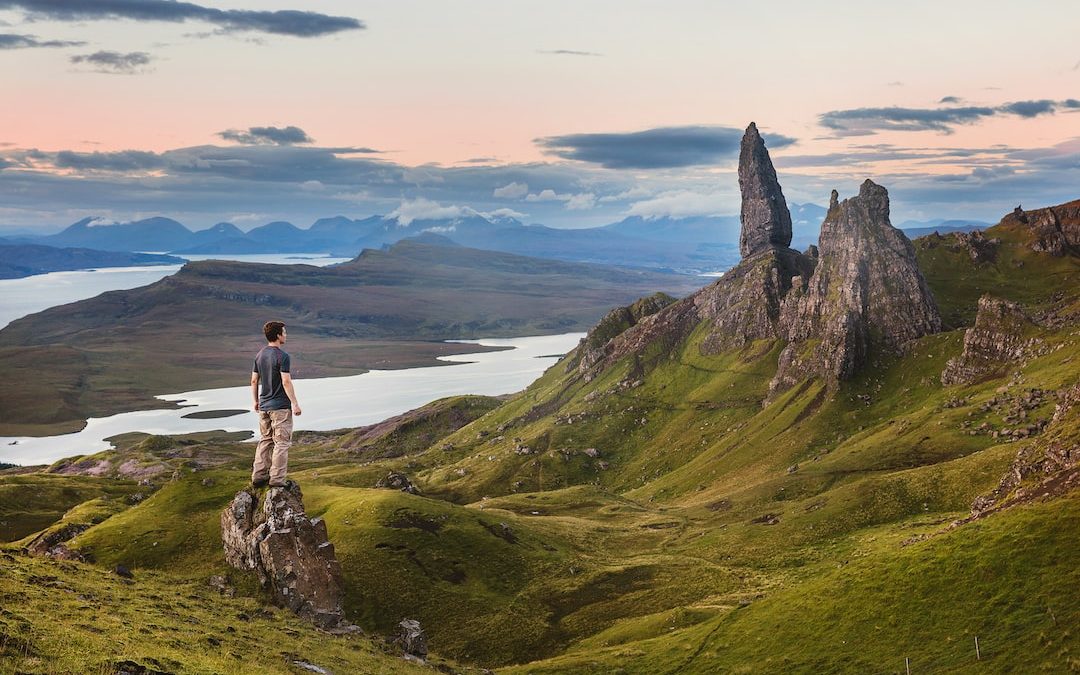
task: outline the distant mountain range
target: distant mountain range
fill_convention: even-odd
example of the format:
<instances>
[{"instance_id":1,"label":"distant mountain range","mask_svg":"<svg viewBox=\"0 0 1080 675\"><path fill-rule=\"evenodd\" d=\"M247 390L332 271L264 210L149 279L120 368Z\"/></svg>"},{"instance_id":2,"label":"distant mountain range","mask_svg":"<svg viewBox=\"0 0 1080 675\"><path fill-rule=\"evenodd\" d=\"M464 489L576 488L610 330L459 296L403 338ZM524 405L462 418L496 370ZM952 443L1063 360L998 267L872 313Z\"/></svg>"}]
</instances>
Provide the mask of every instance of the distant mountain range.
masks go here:
<instances>
[{"instance_id":1,"label":"distant mountain range","mask_svg":"<svg viewBox=\"0 0 1080 675\"><path fill-rule=\"evenodd\" d=\"M274 221L245 232L227 221L204 230L192 231L176 220L161 216L117 225L88 216L54 235L9 237L10 242L61 247L79 247L110 251L141 251L168 252L176 255L324 253L350 258L366 248L379 249L402 240L435 233L463 246L566 261L614 264L692 274L725 270L738 261L737 243L740 224L738 215L678 218L632 216L605 226L580 229L553 228L542 225L525 225L516 218L475 214L456 218L407 220L377 215L355 220L341 215L317 220L306 230L286 221ZM790 205L793 225L793 248L802 249L817 241L820 224L826 215L826 208L811 203ZM942 232L983 228L987 223L938 219L931 221L908 221L900 225L912 238L938 230Z\"/></svg>"}]
</instances>

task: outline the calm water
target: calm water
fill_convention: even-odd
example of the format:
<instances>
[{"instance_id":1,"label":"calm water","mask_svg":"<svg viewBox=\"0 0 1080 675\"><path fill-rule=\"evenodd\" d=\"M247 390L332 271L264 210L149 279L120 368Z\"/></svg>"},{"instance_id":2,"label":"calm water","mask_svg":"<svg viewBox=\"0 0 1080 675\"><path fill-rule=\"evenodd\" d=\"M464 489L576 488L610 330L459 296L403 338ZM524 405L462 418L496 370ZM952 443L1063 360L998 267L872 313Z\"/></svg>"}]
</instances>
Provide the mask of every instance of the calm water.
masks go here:
<instances>
[{"instance_id":1,"label":"calm water","mask_svg":"<svg viewBox=\"0 0 1080 675\"><path fill-rule=\"evenodd\" d=\"M165 266L145 266L57 272L18 279L0 280L0 329L20 317L55 306L93 297L107 291L129 289L153 283L178 271L179 265ZM223 259L250 262L285 264L308 264L322 266L344 262L350 258L334 258L323 256L296 254L262 255L189 255L184 257L190 260Z\"/></svg>"},{"instance_id":2,"label":"calm water","mask_svg":"<svg viewBox=\"0 0 1080 675\"><path fill-rule=\"evenodd\" d=\"M461 394L499 395L518 391L526 387L564 354L577 345L584 333L460 342L513 348L508 350L443 357L439 358L455 365L371 372L354 376L295 380L296 391L304 413L295 420L295 429L326 430L372 424L442 397ZM123 413L104 418L91 418L83 431L74 434L37 438L0 438L0 461L22 464L48 463L64 457L95 452L111 447L104 439L117 434L133 431L161 434L174 434L221 429L229 431L256 431L257 421L254 413L215 419L186 419L181 416L195 412L250 408L250 386L239 386L159 396L164 401L183 402L184 408Z\"/></svg>"}]
</instances>

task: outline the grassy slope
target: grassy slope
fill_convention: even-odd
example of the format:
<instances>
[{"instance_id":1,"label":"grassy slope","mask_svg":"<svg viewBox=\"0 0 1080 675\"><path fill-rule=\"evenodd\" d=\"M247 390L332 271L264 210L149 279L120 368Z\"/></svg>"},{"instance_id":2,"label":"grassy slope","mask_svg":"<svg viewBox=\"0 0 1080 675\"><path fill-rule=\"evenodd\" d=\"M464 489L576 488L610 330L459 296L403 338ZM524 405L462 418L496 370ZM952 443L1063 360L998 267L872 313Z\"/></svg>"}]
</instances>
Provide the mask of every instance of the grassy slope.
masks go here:
<instances>
[{"instance_id":1,"label":"grassy slope","mask_svg":"<svg viewBox=\"0 0 1080 675\"><path fill-rule=\"evenodd\" d=\"M1080 499L1076 494L1007 511L923 541L966 512L973 498L992 489L1024 442L1003 443L971 426L1005 427L1001 411L980 408L991 397L1016 396L1035 386L1051 392L1075 381L1080 350L1073 325L1040 331L1049 353L979 384L943 389L938 379L945 362L962 349L962 330L924 338L902 357L882 357L830 398L816 382L794 388L764 410L759 406L781 345L764 342L711 358L699 355L704 326L675 351L620 362L589 384L568 380L564 360L521 394L417 454L408 440L432 431L420 423L397 438L411 453L398 457L341 453L342 436L306 438L293 454L293 474L304 488L309 511L325 517L346 575L349 615L371 631L385 632L404 615L422 620L436 652L487 666L519 663L521 672L901 672L905 655L916 669L961 670L971 667L973 637L980 635L991 672L1077 669L1077 529ZM225 570L216 529L218 513L246 477L245 459L168 483L149 500L109 518L74 540L105 564L120 562L193 580ZM968 318L981 288L1023 277L1001 293L1039 310L1054 293L1076 289L1059 274L1037 274L1049 267L1074 276L1075 262L1037 258L1006 240L1002 258L1030 260L1022 267L970 266L965 252L919 251L942 307ZM389 470L403 470L419 482L424 498L370 487ZM1054 408L1049 400L1030 414L1032 419L1048 418ZM642 386L621 388L619 382L642 377Z\"/></svg>"},{"instance_id":2,"label":"grassy slope","mask_svg":"<svg viewBox=\"0 0 1080 675\"><path fill-rule=\"evenodd\" d=\"M260 347L260 326L271 317L289 323L297 378L354 374L368 369L437 365L436 356L481 350L475 346L441 343L447 339L548 334L584 330L613 306L661 288L678 293L690 290L694 281L680 276L537 259L492 252L402 242L389 251L366 251L353 262L331 268L210 261L189 264L179 273L143 288L109 293L19 319L0 331L0 368L23 378L19 392L0 391L0 435L54 433L69 429L89 416L164 405L152 395L234 384L248 372L251 356Z\"/></svg>"},{"instance_id":3,"label":"grassy slope","mask_svg":"<svg viewBox=\"0 0 1080 675\"><path fill-rule=\"evenodd\" d=\"M0 575L0 671L15 672L113 673L122 661L161 671L211 673L292 673L307 672L293 662L302 661L336 672L391 673L431 673L430 669L411 665L377 642L361 635L333 636L323 633L284 610L269 609L251 598L226 598L204 584L178 583L172 575L160 572L139 571L131 583L98 566L6 555L3 560L4 573Z\"/></svg>"}]
</instances>

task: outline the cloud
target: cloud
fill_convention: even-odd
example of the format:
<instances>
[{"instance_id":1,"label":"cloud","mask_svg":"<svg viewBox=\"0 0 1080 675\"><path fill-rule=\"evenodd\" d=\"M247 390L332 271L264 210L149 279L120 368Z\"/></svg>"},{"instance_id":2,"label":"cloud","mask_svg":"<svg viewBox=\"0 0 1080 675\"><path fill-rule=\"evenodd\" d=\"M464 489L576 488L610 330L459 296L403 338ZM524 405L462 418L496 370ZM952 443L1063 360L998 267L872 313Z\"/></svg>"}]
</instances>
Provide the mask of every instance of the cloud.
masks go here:
<instances>
[{"instance_id":1,"label":"cloud","mask_svg":"<svg viewBox=\"0 0 1080 675\"><path fill-rule=\"evenodd\" d=\"M937 131L947 134L952 133L955 126L976 123L988 118L1000 115L1014 115L1025 118L1054 113L1061 109L1072 109L1072 99L1061 101L1042 99L1011 102L996 106L964 106L922 109L901 107L864 108L830 111L819 115L819 124L834 131L839 136L869 135L882 131ZM944 97L943 102L957 97Z\"/></svg>"},{"instance_id":2,"label":"cloud","mask_svg":"<svg viewBox=\"0 0 1080 675\"><path fill-rule=\"evenodd\" d=\"M216 134L223 139L246 145L269 144L282 145L307 144L315 142L304 130L296 126L278 127L269 126L265 127L251 127L246 130L229 129Z\"/></svg>"},{"instance_id":3,"label":"cloud","mask_svg":"<svg viewBox=\"0 0 1080 675\"><path fill-rule=\"evenodd\" d=\"M32 18L63 21L106 20L121 19L172 22L201 21L218 26L226 31L251 31L300 37L316 37L345 31L365 29L364 22L350 17L332 16L315 12L294 10L263 11L213 8L192 3L165 0L0 0L0 9L22 9Z\"/></svg>"},{"instance_id":4,"label":"cloud","mask_svg":"<svg viewBox=\"0 0 1080 675\"><path fill-rule=\"evenodd\" d=\"M962 101L960 97L950 95L941 98L938 102L940 104L958 104Z\"/></svg>"},{"instance_id":5,"label":"cloud","mask_svg":"<svg viewBox=\"0 0 1080 675\"><path fill-rule=\"evenodd\" d=\"M538 193L529 194L525 197L525 201L530 202L561 201L564 201L563 196L559 195L552 189L545 189Z\"/></svg>"},{"instance_id":6,"label":"cloud","mask_svg":"<svg viewBox=\"0 0 1080 675\"><path fill-rule=\"evenodd\" d=\"M584 133L540 138L533 141L546 152L563 158L593 163L612 169L645 169L670 168L717 164L737 156L743 129L714 126L683 126L679 127L664 127L629 133ZM774 149L795 143L794 139L777 134L769 134L768 139L770 147Z\"/></svg>"},{"instance_id":7,"label":"cloud","mask_svg":"<svg viewBox=\"0 0 1080 675\"><path fill-rule=\"evenodd\" d=\"M519 199L526 196L529 191L527 183L512 182L498 188L493 191L493 197L507 199Z\"/></svg>"},{"instance_id":8,"label":"cloud","mask_svg":"<svg viewBox=\"0 0 1080 675\"><path fill-rule=\"evenodd\" d=\"M505 218L522 219L526 218L528 214L524 213L508 208L498 208L484 215L490 218Z\"/></svg>"},{"instance_id":9,"label":"cloud","mask_svg":"<svg viewBox=\"0 0 1080 675\"><path fill-rule=\"evenodd\" d=\"M650 199L634 202L626 212L627 216L639 216L649 219L664 217L676 218L698 216L715 216L732 212L738 202L738 198L720 192L702 193L686 190L666 191Z\"/></svg>"},{"instance_id":10,"label":"cloud","mask_svg":"<svg viewBox=\"0 0 1080 675\"><path fill-rule=\"evenodd\" d=\"M87 42L56 40L41 41L32 35L8 34L0 34L0 50L9 49L38 48L53 48L76 47L85 46Z\"/></svg>"},{"instance_id":11,"label":"cloud","mask_svg":"<svg viewBox=\"0 0 1080 675\"><path fill-rule=\"evenodd\" d=\"M1000 108L1001 111L1027 118L1035 117L1042 114L1046 114L1054 112L1058 105L1055 101L1045 99L1041 100L1022 101L1006 104Z\"/></svg>"},{"instance_id":12,"label":"cloud","mask_svg":"<svg viewBox=\"0 0 1080 675\"><path fill-rule=\"evenodd\" d=\"M119 74L136 74L143 67L148 65L153 59L147 52L137 52L123 53L112 51L99 51L91 54L74 55L69 58L70 62L76 64L84 63L92 66L95 72Z\"/></svg>"},{"instance_id":13,"label":"cloud","mask_svg":"<svg viewBox=\"0 0 1080 675\"><path fill-rule=\"evenodd\" d=\"M53 164L56 168L96 171L129 172L143 172L164 167L166 163L163 157L157 153L146 151L127 150L129 151L83 153L72 151L61 151L54 154Z\"/></svg>"},{"instance_id":14,"label":"cloud","mask_svg":"<svg viewBox=\"0 0 1080 675\"><path fill-rule=\"evenodd\" d=\"M569 210L590 210L595 208L597 199L596 194L591 193L581 193L570 196L566 201L565 207Z\"/></svg>"},{"instance_id":15,"label":"cloud","mask_svg":"<svg viewBox=\"0 0 1080 675\"><path fill-rule=\"evenodd\" d=\"M595 52L563 49L557 49L555 50L537 50L538 54L559 55L582 56L591 57L596 57L603 56L603 54Z\"/></svg>"},{"instance_id":16,"label":"cloud","mask_svg":"<svg viewBox=\"0 0 1080 675\"><path fill-rule=\"evenodd\" d=\"M476 211L468 207L456 206L457 205L444 206L432 200L423 198L402 201L398 208L390 212L386 217L391 218L396 218L401 227L407 226L416 220L437 220L458 218L479 215Z\"/></svg>"},{"instance_id":17,"label":"cloud","mask_svg":"<svg viewBox=\"0 0 1080 675\"><path fill-rule=\"evenodd\" d=\"M598 200L597 195L591 192L577 193L558 193L551 189L545 189L537 193L529 194L525 196L525 202L563 202L567 210L588 210L593 209L596 205Z\"/></svg>"}]
</instances>

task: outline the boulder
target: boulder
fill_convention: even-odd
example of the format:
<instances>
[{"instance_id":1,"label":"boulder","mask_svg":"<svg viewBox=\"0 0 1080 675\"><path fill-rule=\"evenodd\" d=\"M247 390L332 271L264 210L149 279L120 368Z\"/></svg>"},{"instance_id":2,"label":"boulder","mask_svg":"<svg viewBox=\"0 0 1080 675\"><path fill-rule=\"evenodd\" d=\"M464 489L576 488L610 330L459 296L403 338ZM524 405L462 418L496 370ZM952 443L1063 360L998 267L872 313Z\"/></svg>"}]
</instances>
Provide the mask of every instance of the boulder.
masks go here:
<instances>
[{"instance_id":1,"label":"boulder","mask_svg":"<svg viewBox=\"0 0 1080 675\"><path fill-rule=\"evenodd\" d=\"M399 472L391 471L383 478L376 482L375 487L380 488L398 490L419 496L420 491L405 474Z\"/></svg>"},{"instance_id":2,"label":"boulder","mask_svg":"<svg viewBox=\"0 0 1080 675\"><path fill-rule=\"evenodd\" d=\"M227 563L238 569L255 571L263 585L271 591L276 602L324 628L337 628L344 622L342 574L324 520L307 518L299 485L292 482L285 487L269 488L261 502L256 494L247 490L239 491L221 515L222 536Z\"/></svg>"}]
</instances>

